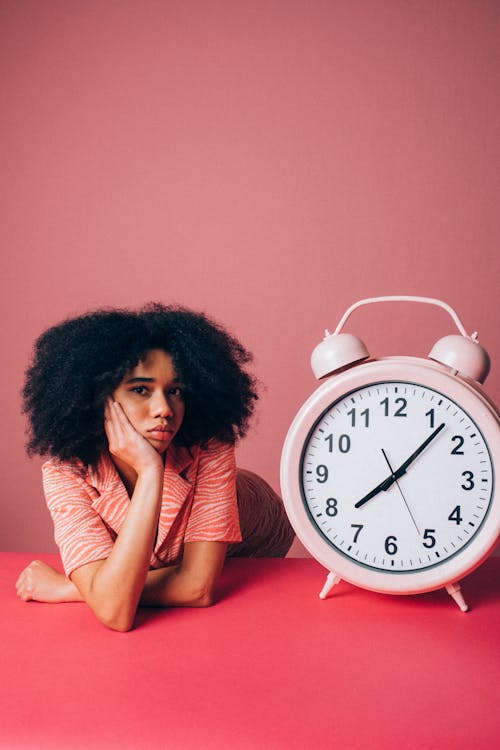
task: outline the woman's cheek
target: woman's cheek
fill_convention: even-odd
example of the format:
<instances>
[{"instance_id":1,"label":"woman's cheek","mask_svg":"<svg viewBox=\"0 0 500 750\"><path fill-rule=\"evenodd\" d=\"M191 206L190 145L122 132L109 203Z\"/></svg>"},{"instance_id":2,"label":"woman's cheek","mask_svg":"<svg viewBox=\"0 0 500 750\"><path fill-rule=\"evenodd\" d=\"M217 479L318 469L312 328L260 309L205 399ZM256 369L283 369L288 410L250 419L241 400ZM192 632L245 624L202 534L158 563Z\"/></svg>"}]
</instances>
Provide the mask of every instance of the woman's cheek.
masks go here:
<instances>
[{"instance_id":1,"label":"woman's cheek","mask_svg":"<svg viewBox=\"0 0 500 750\"><path fill-rule=\"evenodd\" d=\"M135 408L129 404L125 404L125 406L122 406L123 410L129 421L135 429L139 429L140 422L140 418L139 409Z\"/></svg>"},{"instance_id":2,"label":"woman's cheek","mask_svg":"<svg viewBox=\"0 0 500 750\"><path fill-rule=\"evenodd\" d=\"M121 406L125 415L134 428L138 429L137 428L139 421L139 416L137 407L127 398L117 394L117 396L115 399Z\"/></svg>"},{"instance_id":3,"label":"woman's cheek","mask_svg":"<svg viewBox=\"0 0 500 750\"><path fill-rule=\"evenodd\" d=\"M184 402L179 407L178 416L177 421L180 428L185 416L185 411L186 411Z\"/></svg>"}]
</instances>

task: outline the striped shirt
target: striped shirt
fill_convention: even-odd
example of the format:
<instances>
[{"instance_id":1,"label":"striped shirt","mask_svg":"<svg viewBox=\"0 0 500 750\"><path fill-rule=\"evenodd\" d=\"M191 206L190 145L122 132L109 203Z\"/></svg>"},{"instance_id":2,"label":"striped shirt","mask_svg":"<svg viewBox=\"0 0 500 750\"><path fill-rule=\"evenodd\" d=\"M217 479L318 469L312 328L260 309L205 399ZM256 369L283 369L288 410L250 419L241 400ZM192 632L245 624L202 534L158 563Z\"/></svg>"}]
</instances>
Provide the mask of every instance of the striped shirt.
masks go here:
<instances>
[{"instance_id":1,"label":"striped shirt","mask_svg":"<svg viewBox=\"0 0 500 750\"><path fill-rule=\"evenodd\" d=\"M150 568L160 568L180 561L184 542L199 541L241 542L236 493L236 471L234 447L212 439L205 448L195 446L188 448L171 445L166 455L161 505L156 542L150 560ZM54 524L55 540L59 548L66 576L83 565L107 558L125 519L130 500L125 487L109 454L102 454L96 472L80 463L61 462L53 458L42 465L45 498Z\"/></svg>"}]
</instances>

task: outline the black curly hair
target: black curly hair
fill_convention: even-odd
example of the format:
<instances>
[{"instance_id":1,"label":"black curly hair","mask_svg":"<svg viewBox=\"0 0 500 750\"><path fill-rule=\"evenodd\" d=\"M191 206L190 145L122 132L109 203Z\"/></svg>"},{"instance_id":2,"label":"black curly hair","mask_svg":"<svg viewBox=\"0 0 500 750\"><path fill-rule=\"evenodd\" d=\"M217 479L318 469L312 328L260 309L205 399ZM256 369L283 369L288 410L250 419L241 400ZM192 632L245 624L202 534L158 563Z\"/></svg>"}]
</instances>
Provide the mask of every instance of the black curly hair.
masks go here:
<instances>
[{"instance_id":1,"label":"black curly hair","mask_svg":"<svg viewBox=\"0 0 500 750\"><path fill-rule=\"evenodd\" d=\"M119 385L127 372L135 367L151 349L162 349L171 355L178 376L185 386L184 397L186 409L182 425L173 442L183 446L203 445L213 437L232 444L245 435L258 397L257 380L244 369L253 357L240 343L220 325L203 314L178 306L151 303L136 311L124 309L100 309L62 322L43 333L35 343L33 359L27 371L23 391L23 411L29 418L29 439L26 446L28 454L50 455L64 461L78 460L96 468L100 456L108 447L103 418L105 401Z\"/></svg>"}]
</instances>

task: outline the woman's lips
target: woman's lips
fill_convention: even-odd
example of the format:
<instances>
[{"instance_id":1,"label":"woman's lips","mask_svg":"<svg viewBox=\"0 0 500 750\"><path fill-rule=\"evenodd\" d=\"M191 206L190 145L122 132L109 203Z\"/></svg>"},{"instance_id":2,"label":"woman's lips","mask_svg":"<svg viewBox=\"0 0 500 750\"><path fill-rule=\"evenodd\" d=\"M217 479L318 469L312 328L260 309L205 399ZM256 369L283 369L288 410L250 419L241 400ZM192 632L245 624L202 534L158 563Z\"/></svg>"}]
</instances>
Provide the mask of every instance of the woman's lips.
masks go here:
<instances>
[{"instance_id":1,"label":"woman's lips","mask_svg":"<svg viewBox=\"0 0 500 750\"><path fill-rule=\"evenodd\" d=\"M163 429L155 428L157 429L148 430L148 435L152 438L159 441L164 442L170 439L173 433L173 429Z\"/></svg>"}]
</instances>

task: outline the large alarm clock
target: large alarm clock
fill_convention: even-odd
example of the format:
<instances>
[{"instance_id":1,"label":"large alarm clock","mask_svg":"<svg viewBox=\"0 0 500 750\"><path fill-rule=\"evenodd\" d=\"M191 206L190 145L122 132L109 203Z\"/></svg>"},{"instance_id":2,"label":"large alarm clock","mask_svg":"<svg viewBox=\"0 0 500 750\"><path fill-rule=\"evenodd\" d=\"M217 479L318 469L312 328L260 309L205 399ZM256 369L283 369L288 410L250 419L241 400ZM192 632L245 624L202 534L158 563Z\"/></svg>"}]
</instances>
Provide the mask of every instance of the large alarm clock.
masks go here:
<instances>
[{"instance_id":1,"label":"large alarm clock","mask_svg":"<svg viewBox=\"0 0 500 750\"><path fill-rule=\"evenodd\" d=\"M480 387L489 372L490 360L474 334L469 337L455 311L442 301L423 297L393 296L367 299L355 303L345 313L333 335L326 331L324 340L314 349L310 363L317 378L323 381L298 412L288 432L281 458L281 487L286 510L296 534L311 555L330 571L320 595L321 599L341 580L381 593L414 594L445 587L463 611L468 610L458 582L484 561L500 538L500 503L494 501L495 469L500 459L499 413ZM393 301L435 304L449 312L460 332L437 341L427 358L396 356L371 359L364 343L353 335L340 332L351 313L362 305Z\"/></svg>"}]
</instances>

